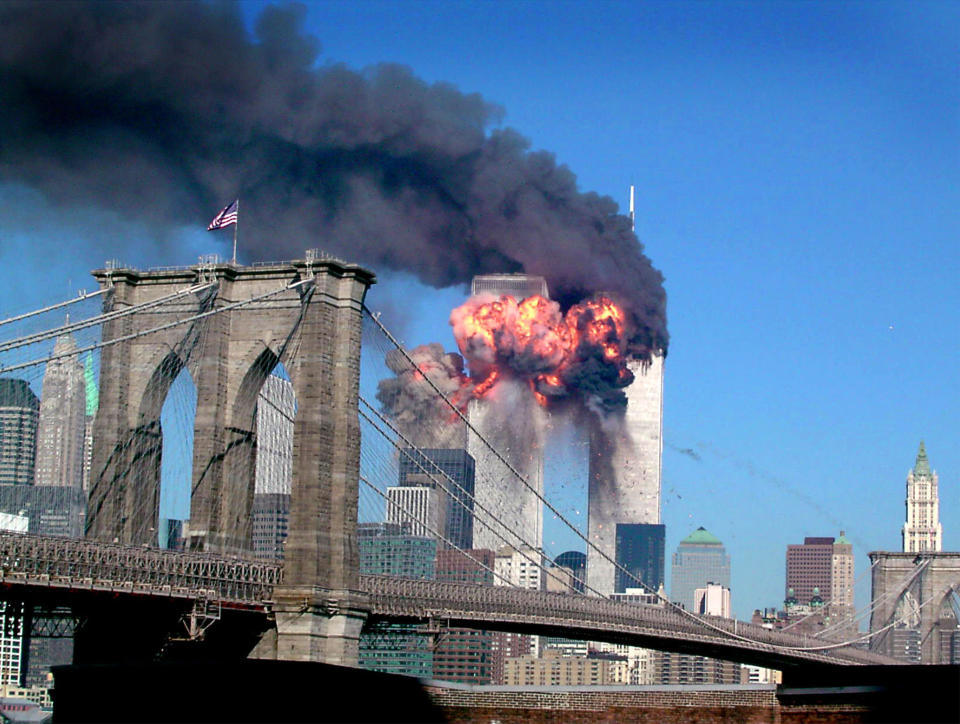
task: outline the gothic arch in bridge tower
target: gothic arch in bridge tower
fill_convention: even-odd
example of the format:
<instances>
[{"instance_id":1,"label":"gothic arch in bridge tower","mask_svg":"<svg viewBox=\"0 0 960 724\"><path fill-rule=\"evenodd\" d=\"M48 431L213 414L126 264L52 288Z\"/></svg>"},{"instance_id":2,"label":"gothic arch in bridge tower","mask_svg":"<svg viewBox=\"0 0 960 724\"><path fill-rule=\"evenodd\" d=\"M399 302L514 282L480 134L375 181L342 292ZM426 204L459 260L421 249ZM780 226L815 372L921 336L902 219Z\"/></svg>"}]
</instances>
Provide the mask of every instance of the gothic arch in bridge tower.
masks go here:
<instances>
[{"instance_id":1,"label":"gothic arch in bridge tower","mask_svg":"<svg viewBox=\"0 0 960 724\"><path fill-rule=\"evenodd\" d=\"M203 329L202 324L194 323L161 331L104 348L101 353L100 393L103 397L96 417L94 435L98 441L93 450L87 520L87 535L104 541L156 545L162 445L160 422L162 407L171 386L182 369L195 364ZM160 326L193 316L208 308L214 296L209 286L150 310L142 321L132 315L104 322L103 339L132 336L146 327ZM117 285L104 303L104 311L121 311L135 304L154 301L169 294L170 287L150 286L137 295Z\"/></svg>"}]
</instances>

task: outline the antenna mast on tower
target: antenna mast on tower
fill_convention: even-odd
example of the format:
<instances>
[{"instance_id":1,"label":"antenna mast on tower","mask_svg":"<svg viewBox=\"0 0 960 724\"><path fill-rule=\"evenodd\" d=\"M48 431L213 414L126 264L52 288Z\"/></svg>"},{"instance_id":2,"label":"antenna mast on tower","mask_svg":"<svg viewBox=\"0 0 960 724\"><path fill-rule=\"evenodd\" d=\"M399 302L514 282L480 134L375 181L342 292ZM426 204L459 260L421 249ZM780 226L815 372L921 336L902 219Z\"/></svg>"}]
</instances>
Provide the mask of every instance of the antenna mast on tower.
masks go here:
<instances>
[{"instance_id":1,"label":"antenna mast on tower","mask_svg":"<svg viewBox=\"0 0 960 724\"><path fill-rule=\"evenodd\" d=\"M630 186L629 207L629 215L631 223L631 230L635 232L635 187L632 183Z\"/></svg>"}]
</instances>

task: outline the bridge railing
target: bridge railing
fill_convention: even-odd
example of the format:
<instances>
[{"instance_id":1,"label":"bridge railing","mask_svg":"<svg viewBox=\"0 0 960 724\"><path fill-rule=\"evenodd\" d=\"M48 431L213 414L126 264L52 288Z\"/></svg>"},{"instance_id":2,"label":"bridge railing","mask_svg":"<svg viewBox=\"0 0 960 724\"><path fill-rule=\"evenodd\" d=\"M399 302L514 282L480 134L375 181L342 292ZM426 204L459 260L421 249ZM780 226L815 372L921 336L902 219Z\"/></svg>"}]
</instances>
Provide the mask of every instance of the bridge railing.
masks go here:
<instances>
[{"instance_id":1,"label":"bridge railing","mask_svg":"<svg viewBox=\"0 0 960 724\"><path fill-rule=\"evenodd\" d=\"M281 581L281 567L276 563L233 559L76 539L34 536L16 533L0 533L0 581L19 581L90 590L142 591L147 593L195 599L198 595L213 595L225 603L261 605L271 597L273 587Z\"/></svg>"}]
</instances>

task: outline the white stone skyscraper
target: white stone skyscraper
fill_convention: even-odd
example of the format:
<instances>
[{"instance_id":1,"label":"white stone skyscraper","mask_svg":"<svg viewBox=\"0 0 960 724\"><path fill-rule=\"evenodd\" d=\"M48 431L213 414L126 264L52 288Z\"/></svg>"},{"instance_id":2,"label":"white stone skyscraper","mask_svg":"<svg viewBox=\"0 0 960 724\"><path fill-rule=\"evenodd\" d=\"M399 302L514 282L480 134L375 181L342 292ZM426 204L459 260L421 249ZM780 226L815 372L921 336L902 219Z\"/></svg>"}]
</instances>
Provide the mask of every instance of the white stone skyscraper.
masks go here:
<instances>
[{"instance_id":1,"label":"white stone skyscraper","mask_svg":"<svg viewBox=\"0 0 960 724\"><path fill-rule=\"evenodd\" d=\"M43 378L38 427L35 478L35 485L50 486L82 487L85 424L86 420L86 388L83 364L76 354L48 362ZM58 337L53 350L54 356L74 352L78 349L74 338L69 334Z\"/></svg>"},{"instance_id":2,"label":"white stone skyscraper","mask_svg":"<svg viewBox=\"0 0 960 724\"><path fill-rule=\"evenodd\" d=\"M939 518L938 474L931 470L923 442L921 440L914 468L908 473L906 488L906 521L902 531L903 551L908 553L923 552L940 552L942 547L942 528Z\"/></svg>"},{"instance_id":3,"label":"white stone skyscraper","mask_svg":"<svg viewBox=\"0 0 960 724\"><path fill-rule=\"evenodd\" d=\"M420 485L392 486L387 488L388 501L386 518L388 523L408 526L403 534L419 537L439 539L444 535L448 505L446 492L436 486L425 482Z\"/></svg>"},{"instance_id":4,"label":"white stone skyscraper","mask_svg":"<svg viewBox=\"0 0 960 724\"><path fill-rule=\"evenodd\" d=\"M272 373L266 378L258 396L256 412L257 444L254 500L252 514L252 547L255 557L266 560L282 560L284 545L288 530L293 464L293 435L296 401L292 383Z\"/></svg>"},{"instance_id":5,"label":"white stone skyscraper","mask_svg":"<svg viewBox=\"0 0 960 724\"><path fill-rule=\"evenodd\" d=\"M660 524L662 441L663 380L664 357L655 353L647 366L635 361L628 364L636 379L625 390L627 402L622 425L614 431L607 422L597 421L590 435L590 448L588 494L588 536L590 541L612 560L616 560L618 524ZM615 592L616 578L614 565L591 547L587 552L587 586L605 596Z\"/></svg>"},{"instance_id":6,"label":"white stone skyscraper","mask_svg":"<svg viewBox=\"0 0 960 724\"><path fill-rule=\"evenodd\" d=\"M472 401L468 410L469 422L542 497L543 491L543 463L546 414L533 398L526 383L505 379L496 385L486 398ZM501 520L506 530L493 523L494 530L482 523L473 526L473 548L496 551L506 544L518 545L517 536L526 544L541 547L543 530L542 505L536 493L521 482L491 450L472 433L468 437L468 452L475 461L475 511L488 511ZM520 301L535 294L549 299L547 284L543 277L521 274L493 274L474 277L471 290L472 294L509 295ZM491 516L476 513L487 521Z\"/></svg>"}]
</instances>

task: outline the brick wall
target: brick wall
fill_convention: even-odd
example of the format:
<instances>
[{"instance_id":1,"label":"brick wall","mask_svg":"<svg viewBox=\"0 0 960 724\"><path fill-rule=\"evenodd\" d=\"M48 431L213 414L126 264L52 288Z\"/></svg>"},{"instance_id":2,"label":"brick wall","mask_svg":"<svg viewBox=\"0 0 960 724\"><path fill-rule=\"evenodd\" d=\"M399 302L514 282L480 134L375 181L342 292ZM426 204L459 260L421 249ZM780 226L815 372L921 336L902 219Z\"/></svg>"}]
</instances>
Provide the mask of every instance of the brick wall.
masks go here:
<instances>
[{"instance_id":1,"label":"brick wall","mask_svg":"<svg viewBox=\"0 0 960 724\"><path fill-rule=\"evenodd\" d=\"M567 722L665 724L696 723L793 724L852 724L864 721L865 707L853 705L782 707L777 700L775 687L756 686L708 689L702 688L623 688L616 692L607 687L557 690L483 687L451 688L428 686L426 690L432 701L441 708L448 721L453 724L558 724Z\"/></svg>"}]
</instances>

